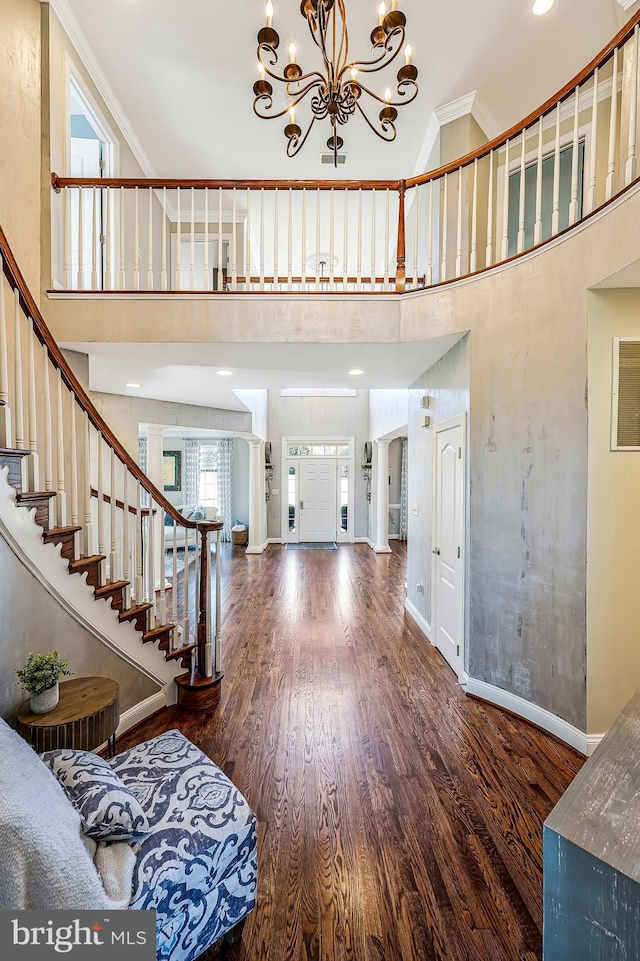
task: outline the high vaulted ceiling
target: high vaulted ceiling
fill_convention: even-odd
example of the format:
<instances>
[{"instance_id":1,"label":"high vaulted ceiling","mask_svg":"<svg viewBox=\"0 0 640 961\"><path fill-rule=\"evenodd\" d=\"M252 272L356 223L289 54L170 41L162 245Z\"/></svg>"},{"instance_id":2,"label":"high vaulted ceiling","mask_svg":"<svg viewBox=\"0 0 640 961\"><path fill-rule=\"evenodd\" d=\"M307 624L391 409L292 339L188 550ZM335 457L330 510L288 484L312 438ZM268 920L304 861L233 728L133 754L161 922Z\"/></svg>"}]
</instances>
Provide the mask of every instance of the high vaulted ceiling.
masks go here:
<instances>
[{"instance_id":1,"label":"high vaulted ceiling","mask_svg":"<svg viewBox=\"0 0 640 961\"><path fill-rule=\"evenodd\" d=\"M256 32L265 22L265 0L242 0L233 4L202 0L52 0L54 6L71 8L157 174L164 177L249 178L330 178L334 168L320 166L319 158L331 129L319 123L297 159L286 159L283 120L265 121L254 116L252 86L257 77ZM353 178L396 178L412 175L421 156L425 134L434 109L476 90L502 131L521 119L559 89L597 53L629 17L617 0L557 0L549 14L535 18L531 12L532 0L468 0L435 3L424 0L398 0L408 20L408 35L420 73L418 100L400 111L397 143L388 146L377 139L358 116L342 129L349 165L338 175ZM319 66L319 58L300 13L299 0L274 0L274 26L281 36L281 61L287 62L290 40L298 44L298 61L309 70ZM369 34L377 22L378 0L346 0L352 55L366 59L370 50ZM398 63L375 84L379 93L392 86Z\"/></svg>"}]
</instances>

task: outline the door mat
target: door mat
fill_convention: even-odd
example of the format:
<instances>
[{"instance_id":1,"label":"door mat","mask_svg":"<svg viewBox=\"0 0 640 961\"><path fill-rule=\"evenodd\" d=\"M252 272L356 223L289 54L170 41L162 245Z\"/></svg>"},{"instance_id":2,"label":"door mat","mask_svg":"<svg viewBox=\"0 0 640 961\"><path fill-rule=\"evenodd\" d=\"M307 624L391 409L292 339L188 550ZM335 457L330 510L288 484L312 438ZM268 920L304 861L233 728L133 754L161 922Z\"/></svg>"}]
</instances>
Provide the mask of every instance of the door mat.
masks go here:
<instances>
[{"instance_id":1,"label":"door mat","mask_svg":"<svg viewBox=\"0 0 640 961\"><path fill-rule=\"evenodd\" d=\"M326 550L335 551L339 548L336 543L326 542L302 542L300 543L289 543L285 546L287 550Z\"/></svg>"}]
</instances>

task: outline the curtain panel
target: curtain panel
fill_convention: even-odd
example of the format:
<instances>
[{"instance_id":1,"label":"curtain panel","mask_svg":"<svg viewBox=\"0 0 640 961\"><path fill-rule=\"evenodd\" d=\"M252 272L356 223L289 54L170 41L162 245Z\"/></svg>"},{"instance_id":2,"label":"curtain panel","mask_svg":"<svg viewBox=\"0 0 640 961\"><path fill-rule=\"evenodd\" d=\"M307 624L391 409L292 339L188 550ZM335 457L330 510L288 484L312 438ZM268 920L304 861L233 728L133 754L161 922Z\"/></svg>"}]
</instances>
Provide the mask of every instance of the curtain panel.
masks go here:
<instances>
[{"instance_id":1,"label":"curtain panel","mask_svg":"<svg viewBox=\"0 0 640 961\"><path fill-rule=\"evenodd\" d=\"M408 519L408 438L402 438L401 455L401 489L399 531L399 540L403 541L407 541Z\"/></svg>"}]
</instances>

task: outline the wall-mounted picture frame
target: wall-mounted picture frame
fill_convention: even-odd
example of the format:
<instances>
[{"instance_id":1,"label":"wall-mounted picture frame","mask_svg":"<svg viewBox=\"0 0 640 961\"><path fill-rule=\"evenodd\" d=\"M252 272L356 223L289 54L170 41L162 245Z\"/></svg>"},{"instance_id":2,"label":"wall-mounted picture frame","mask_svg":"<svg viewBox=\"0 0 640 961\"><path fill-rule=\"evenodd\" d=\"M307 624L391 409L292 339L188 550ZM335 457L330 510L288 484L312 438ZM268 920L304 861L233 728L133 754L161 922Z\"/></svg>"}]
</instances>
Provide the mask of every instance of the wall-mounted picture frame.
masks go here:
<instances>
[{"instance_id":1,"label":"wall-mounted picture frame","mask_svg":"<svg viewBox=\"0 0 640 961\"><path fill-rule=\"evenodd\" d=\"M182 451L163 451L163 486L164 491L177 491L181 490L181 467Z\"/></svg>"}]
</instances>

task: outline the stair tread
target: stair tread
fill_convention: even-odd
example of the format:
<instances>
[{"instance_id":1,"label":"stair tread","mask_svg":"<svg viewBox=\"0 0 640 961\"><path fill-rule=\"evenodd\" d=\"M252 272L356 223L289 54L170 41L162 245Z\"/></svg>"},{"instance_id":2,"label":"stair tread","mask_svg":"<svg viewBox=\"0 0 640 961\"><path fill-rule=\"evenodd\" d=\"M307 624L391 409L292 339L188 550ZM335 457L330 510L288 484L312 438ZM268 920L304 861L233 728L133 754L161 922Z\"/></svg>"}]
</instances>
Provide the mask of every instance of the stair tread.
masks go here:
<instances>
[{"instance_id":1,"label":"stair tread","mask_svg":"<svg viewBox=\"0 0 640 961\"><path fill-rule=\"evenodd\" d=\"M99 597L110 594L111 592L123 589L131 583L127 580L121 580L117 581L109 582L95 589L95 596Z\"/></svg>"},{"instance_id":2,"label":"stair tread","mask_svg":"<svg viewBox=\"0 0 640 961\"><path fill-rule=\"evenodd\" d=\"M57 537L67 536L82 531L82 526L66 526L64 527L50 528L46 531L43 532L43 539L48 540Z\"/></svg>"},{"instance_id":3,"label":"stair tread","mask_svg":"<svg viewBox=\"0 0 640 961\"><path fill-rule=\"evenodd\" d=\"M69 562L69 569L72 571L81 570L90 567L96 563L99 563L106 559L106 555L99 555L99 554L79 558Z\"/></svg>"},{"instance_id":4,"label":"stair tread","mask_svg":"<svg viewBox=\"0 0 640 961\"><path fill-rule=\"evenodd\" d=\"M190 651L195 649L197 645L193 643L180 648L177 648L170 652L165 652L165 660L168 661L172 660L177 659L184 656Z\"/></svg>"},{"instance_id":5,"label":"stair tread","mask_svg":"<svg viewBox=\"0 0 640 961\"><path fill-rule=\"evenodd\" d=\"M0 448L0 457L15 456L21 456L21 457L29 455L31 451L24 449Z\"/></svg>"},{"instance_id":6,"label":"stair tread","mask_svg":"<svg viewBox=\"0 0 640 961\"><path fill-rule=\"evenodd\" d=\"M122 612L120 612L119 617L121 621L132 619L142 612L145 612L151 609L152 605L151 603L144 603L139 605L135 605Z\"/></svg>"},{"instance_id":7,"label":"stair tread","mask_svg":"<svg viewBox=\"0 0 640 961\"><path fill-rule=\"evenodd\" d=\"M19 491L17 494L17 500L43 500L50 499L56 496L56 491Z\"/></svg>"},{"instance_id":8,"label":"stair tread","mask_svg":"<svg viewBox=\"0 0 640 961\"><path fill-rule=\"evenodd\" d=\"M171 630L174 630L177 625L169 623L150 629L143 634L143 642L147 642L160 637Z\"/></svg>"}]
</instances>

